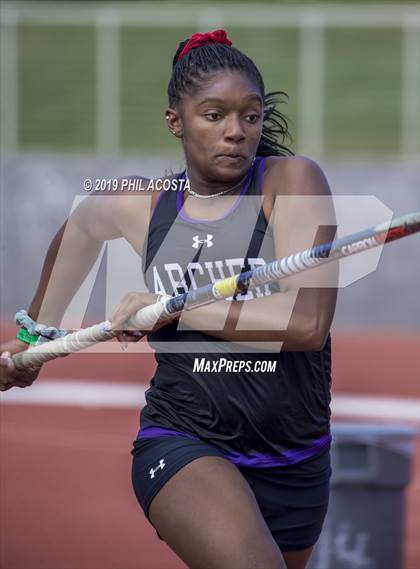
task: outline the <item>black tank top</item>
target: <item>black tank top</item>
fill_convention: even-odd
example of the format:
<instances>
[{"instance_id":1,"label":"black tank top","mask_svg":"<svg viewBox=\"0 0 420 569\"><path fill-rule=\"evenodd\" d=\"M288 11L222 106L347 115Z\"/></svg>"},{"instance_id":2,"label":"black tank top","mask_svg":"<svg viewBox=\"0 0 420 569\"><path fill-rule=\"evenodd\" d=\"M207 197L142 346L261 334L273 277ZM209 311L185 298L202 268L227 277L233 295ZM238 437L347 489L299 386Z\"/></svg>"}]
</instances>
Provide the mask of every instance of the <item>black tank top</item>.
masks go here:
<instances>
[{"instance_id":1,"label":"black tank top","mask_svg":"<svg viewBox=\"0 0 420 569\"><path fill-rule=\"evenodd\" d=\"M266 467L296 463L323 452L330 443L330 390L331 376L330 337L321 352L270 352L243 347L179 325L179 321L175 321L149 336L149 342L156 350L157 369L146 395L146 405L142 411L139 438L176 435L202 439L217 447L236 464ZM200 221L189 218L183 210L182 190L162 192L152 217L142 257L145 280L151 292L176 294L269 262L275 258L272 234L261 207L261 188L265 159L258 158L251 167L240 194L222 218L210 221ZM239 302L281 292L280 287L269 285L237 297ZM265 367L272 371L257 372Z\"/></svg>"}]
</instances>

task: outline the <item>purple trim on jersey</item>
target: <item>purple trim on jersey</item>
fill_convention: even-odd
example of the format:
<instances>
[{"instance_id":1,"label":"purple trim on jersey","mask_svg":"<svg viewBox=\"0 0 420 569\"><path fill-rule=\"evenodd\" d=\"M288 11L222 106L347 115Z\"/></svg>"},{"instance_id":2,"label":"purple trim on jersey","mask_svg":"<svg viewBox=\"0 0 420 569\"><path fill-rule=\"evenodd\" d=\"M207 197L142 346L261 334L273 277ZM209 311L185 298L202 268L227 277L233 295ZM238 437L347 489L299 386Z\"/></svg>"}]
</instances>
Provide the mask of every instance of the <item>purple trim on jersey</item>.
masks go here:
<instances>
[{"instance_id":1,"label":"purple trim on jersey","mask_svg":"<svg viewBox=\"0 0 420 569\"><path fill-rule=\"evenodd\" d=\"M192 434L187 433L165 428L150 426L146 426L139 430L137 438L154 438L164 436L176 436L181 437L188 438L192 440L200 440L199 438Z\"/></svg>"},{"instance_id":2,"label":"purple trim on jersey","mask_svg":"<svg viewBox=\"0 0 420 569\"><path fill-rule=\"evenodd\" d=\"M185 221L192 224L208 223L220 221L224 219L230 215L238 206L243 196L248 190L252 177L255 165L255 162L251 167L244 182L240 193L234 203L224 216L220 217L222 218L207 220L197 220L190 217L184 212L182 196L184 191L178 190L177 201L177 211L180 217ZM182 172L181 178L183 177L185 172Z\"/></svg>"},{"instance_id":3,"label":"purple trim on jersey","mask_svg":"<svg viewBox=\"0 0 420 569\"><path fill-rule=\"evenodd\" d=\"M160 193L156 202L154 210L156 210L164 195L169 191L174 191L172 190L162 190ZM174 175L173 179L176 179L177 181L184 177L185 169L184 171L177 175Z\"/></svg>"},{"instance_id":4,"label":"purple trim on jersey","mask_svg":"<svg viewBox=\"0 0 420 569\"><path fill-rule=\"evenodd\" d=\"M257 453L253 456L249 456L239 453L225 451L216 447L219 452L233 463L239 466L265 468L290 465L298 463L306 459L314 457L319 454L330 445L332 438L330 434L321 437L315 440L312 446L304 449L290 449L285 451L282 456L277 456L266 454ZM150 426L146 426L139 431L137 438L145 438L168 437L174 436L186 438L193 440L201 440L200 438L188 433L180 432L170 429Z\"/></svg>"},{"instance_id":5,"label":"purple trim on jersey","mask_svg":"<svg viewBox=\"0 0 420 569\"><path fill-rule=\"evenodd\" d=\"M266 158L262 158L259 165L257 175L258 185L257 185L259 193L262 194L262 181L263 175L265 170Z\"/></svg>"}]
</instances>

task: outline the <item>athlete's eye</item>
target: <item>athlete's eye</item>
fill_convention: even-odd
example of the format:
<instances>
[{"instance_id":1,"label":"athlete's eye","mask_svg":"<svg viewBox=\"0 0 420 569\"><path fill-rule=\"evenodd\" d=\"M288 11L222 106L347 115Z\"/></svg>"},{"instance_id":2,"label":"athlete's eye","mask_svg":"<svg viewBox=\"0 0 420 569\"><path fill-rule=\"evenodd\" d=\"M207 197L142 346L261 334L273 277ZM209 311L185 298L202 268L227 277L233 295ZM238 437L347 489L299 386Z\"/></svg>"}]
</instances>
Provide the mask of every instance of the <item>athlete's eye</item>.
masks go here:
<instances>
[{"instance_id":1,"label":"athlete's eye","mask_svg":"<svg viewBox=\"0 0 420 569\"><path fill-rule=\"evenodd\" d=\"M250 123L253 124L257 123L260 118L261 115L254 113L253 113L246 116L246 120Z\"/></svg>"},{"instance_id":2,"label":"athlete's eye","mask_svg":"<svg viewBox=\"0 0 420 569\"><path fill-rule=\"evenodd\" d=\"M216 112L208 112L210 113L206 113L205 115L208 119L209 120L213 122L217 120L221 117L220 113Z\"/></svg>"}]
</instances>

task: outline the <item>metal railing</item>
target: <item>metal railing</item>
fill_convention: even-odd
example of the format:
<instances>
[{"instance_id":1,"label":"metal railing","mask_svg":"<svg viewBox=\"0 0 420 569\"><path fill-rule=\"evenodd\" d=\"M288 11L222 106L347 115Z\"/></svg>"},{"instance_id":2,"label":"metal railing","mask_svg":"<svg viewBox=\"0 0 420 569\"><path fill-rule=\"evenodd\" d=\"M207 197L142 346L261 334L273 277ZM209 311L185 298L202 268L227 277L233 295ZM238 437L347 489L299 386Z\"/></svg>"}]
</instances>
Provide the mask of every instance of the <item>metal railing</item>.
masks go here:
<instances>
[{"instance_id":1,"label":"metal railing","mask_svg":"<svg viewBox=\"0 0 420 569\"><path fill-rule=\"evenodd\" d=\"M284 6L273 4L184 4L164 2L130 4L122 2L11 2L3 1L1 5L0 76L0 115L2 148L13 151L18 149L19 116L18 95L18 25L93 26L96 36L96 145L98 152L120 152L120 66L120 27L174 27L191 25L198 29L234 26L238 28L297 28L299 32L299 129L300 151L321 158L325 153L324 113L325 57L326 49L325 32L330 28L395 28L403 31L401 118L400 154L404 157L417 155L419 151L420 49L420 6L414 4L382 5L378 4L349 6L331 5Z\"/></svg>"}]
</instances>

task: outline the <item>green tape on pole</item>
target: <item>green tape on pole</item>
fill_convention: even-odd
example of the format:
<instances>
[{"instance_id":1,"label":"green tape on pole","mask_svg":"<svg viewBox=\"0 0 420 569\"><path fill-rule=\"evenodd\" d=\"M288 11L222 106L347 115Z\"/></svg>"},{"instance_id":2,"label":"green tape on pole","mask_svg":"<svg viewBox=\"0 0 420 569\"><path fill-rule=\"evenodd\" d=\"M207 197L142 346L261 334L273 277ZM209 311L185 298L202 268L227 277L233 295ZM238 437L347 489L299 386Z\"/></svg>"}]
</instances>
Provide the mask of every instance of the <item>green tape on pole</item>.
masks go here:
<instances>
[{"instance_id":1,"label":"green tape on pole","mask_svg":"<svg viewBox=\"0 0 420 569\"><path fill-rule=\"evenodd\" d=\"M35 345L38 343L39 335L30 334L25 328L20 328L19 332L17 333L16 338L28 344Z\"/></svg>"}]
</instances>

